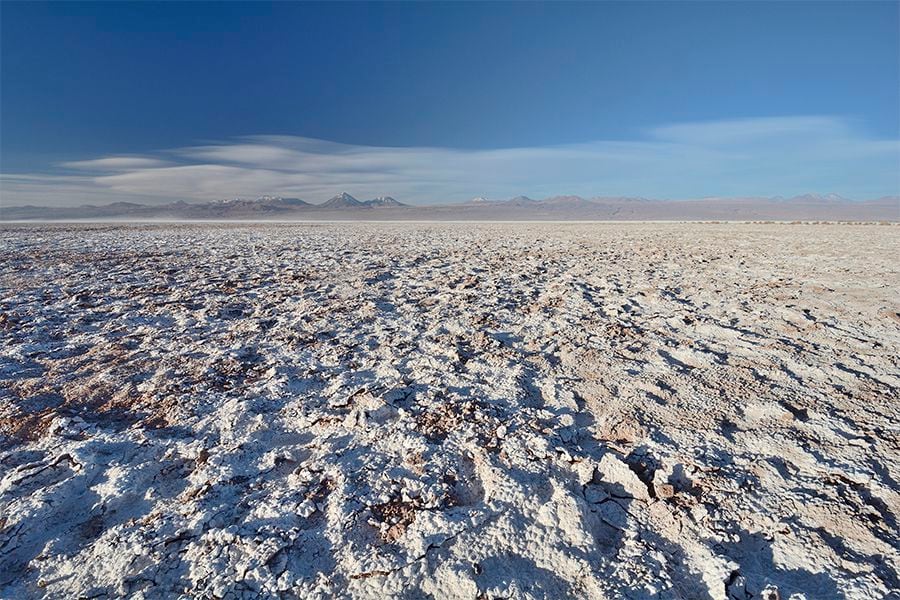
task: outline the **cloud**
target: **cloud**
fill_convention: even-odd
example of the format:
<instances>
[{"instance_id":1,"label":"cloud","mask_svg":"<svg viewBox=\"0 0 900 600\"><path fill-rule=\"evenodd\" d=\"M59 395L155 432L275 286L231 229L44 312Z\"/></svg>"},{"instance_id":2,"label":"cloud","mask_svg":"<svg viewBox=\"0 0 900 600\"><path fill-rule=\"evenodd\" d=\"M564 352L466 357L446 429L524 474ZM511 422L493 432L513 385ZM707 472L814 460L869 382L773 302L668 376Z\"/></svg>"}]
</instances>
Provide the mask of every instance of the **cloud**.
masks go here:
<instances>
[{"instance_id":1,"label":"cloud","mask_svg":"<svg viewBox=\"0 0 900 600\"><path fill-rule=\"evenodd\" d=\"M686 198L708 196L792 195L811 191L840 193L849 197L864 198L900 193L898 170L900 141L870 138L848 119L825 116L800 116L670 124L651 129L635 140L609 140L556 146L473 150L433 147L382 147L353 145L293 136L252 136L138 156L114 156L62 163L69 173L0 175L0 190L4 205L32 203L65 205L122 200L149 202L208 200L278 194L319 202L344 189L362 199L387 194L405 201L421 204L458 201L475 196L502 198L523 194L538 197L557 194L602 195L639 195L657 198Z\"/></svg>"},{"instance_id":2,"label":"cloud","mask_svg":"<svg viewBox=\"0 0 900 600\"><path fill-rule=\"evenodd\" d=\"M659 139L682 144L720 146L752 142L767 142L777 139L793 141L828 138L845 139L854 135L846 120L821 116L805 116L803 117L777 117L686 123L663 126L650 130L651 135Z\"/></svg>"},{"instance_id":3,"label":"cloud","mask_svg":"<svg viewBox=\"0 0 900 600\"><path fill-rule=\"evenodd\" d=\"M65 162L60 165L73 169L96 171L107 171L149 168L166 165L166 162L158 159L143 157L114 156L104 158Z\"/></svg>"}]
</instances>

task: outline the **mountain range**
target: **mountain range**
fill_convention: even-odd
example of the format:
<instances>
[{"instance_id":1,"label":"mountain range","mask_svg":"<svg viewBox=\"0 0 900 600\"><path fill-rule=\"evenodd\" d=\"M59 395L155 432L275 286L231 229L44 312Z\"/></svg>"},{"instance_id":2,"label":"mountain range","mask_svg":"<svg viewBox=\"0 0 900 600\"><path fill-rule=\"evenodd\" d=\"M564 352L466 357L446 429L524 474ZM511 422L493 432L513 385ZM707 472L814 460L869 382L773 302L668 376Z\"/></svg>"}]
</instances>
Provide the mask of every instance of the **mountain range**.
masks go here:
<instances>
[{"instance_id":1,"label":"mountain range","mask_svg":"<svg viewBox=\"0 0 900 600\"><path fill-rule=\"evenodd\" d=\"M506 200L491 200L481 197L463 203L421 206L405 204L387 196L361 201L344 191L321 204L312 204L296 198L264 196L254 200L239 199L207 202L176 202L160 205L148 205L126 202L72 207L20 206L0 207L0 221L107 220L141 221L158 220L506 220L516 221L557 220L563 221L602 220L628 221L653 220L669 221L722 220L736 221L761 220L900 221L900 197L892 196L866 201L852 201L835 194L807 194L789 198L775 197L720 197L691 200L659 200L636 197L604 197L556 196L538 200L520 196Z\"/></svg>"}]
</instances>

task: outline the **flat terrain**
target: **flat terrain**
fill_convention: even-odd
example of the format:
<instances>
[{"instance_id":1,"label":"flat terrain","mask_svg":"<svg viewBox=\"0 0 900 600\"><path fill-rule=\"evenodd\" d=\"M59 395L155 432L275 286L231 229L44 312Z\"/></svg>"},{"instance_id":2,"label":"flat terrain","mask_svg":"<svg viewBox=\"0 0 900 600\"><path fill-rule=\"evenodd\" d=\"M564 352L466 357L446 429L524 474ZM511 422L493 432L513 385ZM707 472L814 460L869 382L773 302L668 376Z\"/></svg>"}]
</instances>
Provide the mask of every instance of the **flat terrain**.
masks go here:
<instances>
[{"instance_id":1,"label":"flat terrain","mask_svg":"<svg viewBox=\"0 0 900 600\"><path fill-rule=\"evenodd\" d=\"M900 226L625 224L331 224L309 225L29 226L0 228L0 598L129 596L433 598L776 598L881 598L900 590Z\"/></svg>"}]
</instances>

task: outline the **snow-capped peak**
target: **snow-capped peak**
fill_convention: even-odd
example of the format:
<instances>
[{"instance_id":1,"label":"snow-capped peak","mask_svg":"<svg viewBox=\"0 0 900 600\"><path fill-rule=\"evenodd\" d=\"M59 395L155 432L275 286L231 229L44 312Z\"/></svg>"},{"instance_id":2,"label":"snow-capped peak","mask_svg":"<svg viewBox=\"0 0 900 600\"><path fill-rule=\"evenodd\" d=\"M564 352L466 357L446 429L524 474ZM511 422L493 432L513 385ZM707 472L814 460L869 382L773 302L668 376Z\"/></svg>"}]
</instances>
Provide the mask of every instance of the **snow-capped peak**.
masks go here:
<instances>
[{"instance_id":1,"label":"snow-capped peak","mask_svg":"<svg viewBox=\"0 0 900 600\"><path fill-rule=\"evenodd\" d=\"M366 205L372 207L388 207L405 206L396 200L392 197L388 196L380 196L376 198L362 203Z\"/></svg>"}]
</instances>

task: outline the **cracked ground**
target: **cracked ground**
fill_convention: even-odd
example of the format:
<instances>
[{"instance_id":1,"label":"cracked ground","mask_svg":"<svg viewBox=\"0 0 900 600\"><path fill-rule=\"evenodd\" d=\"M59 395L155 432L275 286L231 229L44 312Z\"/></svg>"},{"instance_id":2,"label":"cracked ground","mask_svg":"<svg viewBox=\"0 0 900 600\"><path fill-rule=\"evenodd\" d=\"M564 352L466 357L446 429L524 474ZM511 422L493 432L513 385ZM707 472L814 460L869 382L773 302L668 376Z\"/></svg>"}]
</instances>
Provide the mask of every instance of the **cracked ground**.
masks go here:
<instances>
[{"instance_id":1,"label":"cracked ground","mask_svg":"<svg viewBox=\"0 0 900 600\"><path fill-rule=\"evenodd\" d=\"M409 224L6 226L0 234L0 597L407 598L888 598L900 588L900 402L900 228L893 226L750 224Z\"/></svg>"}]
</instances>

